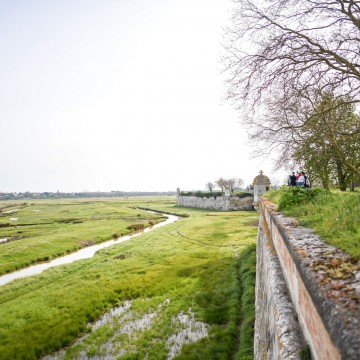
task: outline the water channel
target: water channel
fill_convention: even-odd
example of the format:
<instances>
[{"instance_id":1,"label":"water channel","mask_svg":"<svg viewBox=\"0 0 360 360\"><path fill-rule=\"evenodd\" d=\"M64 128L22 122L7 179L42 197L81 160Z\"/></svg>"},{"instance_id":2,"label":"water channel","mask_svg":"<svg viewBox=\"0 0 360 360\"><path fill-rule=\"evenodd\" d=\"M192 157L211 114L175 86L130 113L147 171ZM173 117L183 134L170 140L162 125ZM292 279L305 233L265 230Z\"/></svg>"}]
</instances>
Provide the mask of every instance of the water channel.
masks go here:
<instances>
[{"instance_id":1,"label":"water channel","mask_svg":"<svg viewBox=\"0 0 360 360\"><path fill-rule=\"evenodd\" d=\"M121 237L117 239L111 240L87 247L65 256L57 258L51 261L35 265L1 276L0 277L0 286L4 285L16 279L22 278L30 276L39 274L45 270L54 267L65 264L68 264L78 260L85 259L93 257L98 250L117 244L127 241L133 238L142 234L177 221L179 220L179 217L177 216L166 214L162 214L167 217L167 220L147 228L140 232L134 234Z\"/></svg>"}]
</instances>

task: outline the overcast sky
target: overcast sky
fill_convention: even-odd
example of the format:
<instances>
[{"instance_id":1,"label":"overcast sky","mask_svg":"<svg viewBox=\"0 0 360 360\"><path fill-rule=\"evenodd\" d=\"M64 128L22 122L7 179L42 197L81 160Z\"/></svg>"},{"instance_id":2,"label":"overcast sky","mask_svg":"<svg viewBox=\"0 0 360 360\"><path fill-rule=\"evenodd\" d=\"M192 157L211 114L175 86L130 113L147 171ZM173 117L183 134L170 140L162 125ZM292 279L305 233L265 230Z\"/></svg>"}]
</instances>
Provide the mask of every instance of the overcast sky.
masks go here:
<instances>
[{"instance_id":1,"label":"overcast sky","mask_svg":"<svg viewBox=\"0 0 360 360\"><path fill-rule=\"evenodd\" d=\"M206 183L221 177L241 177L248 185L262 168L269 177L273 177L272 165L268 159L251 159L251 149L236 112L229 104L222 101L225 89L221 62L223 28L228 25L233 2L224 0L31 0L0 0L0 140L1 146L0 169L0 191L80 191L139 190L156 191L204 189Z\"/></svg>"}]
</instances>

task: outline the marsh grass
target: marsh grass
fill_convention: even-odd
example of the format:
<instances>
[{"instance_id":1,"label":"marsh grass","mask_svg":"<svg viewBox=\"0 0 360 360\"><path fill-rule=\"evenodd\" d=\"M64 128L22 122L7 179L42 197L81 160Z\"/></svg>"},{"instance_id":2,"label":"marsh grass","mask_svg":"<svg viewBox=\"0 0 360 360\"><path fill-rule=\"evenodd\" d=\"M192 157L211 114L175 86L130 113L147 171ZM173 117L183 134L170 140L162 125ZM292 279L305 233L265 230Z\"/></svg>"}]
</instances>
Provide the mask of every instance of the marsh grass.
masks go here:
<instances>
[{"instance_id":1,"label":"marsh grass","mask_svg":"<svg viewBox=\"0 0 360 360\"><path fill-rule=\"evenodd\" d=\"M30 204L11 204L10 208L19 208L16 214L19 220L11 223L11 227L1 227L1 224L10 223L9 218L14 214L9 214L0 218L0 238L9 238L9 242L0 244L0 275L42 261L46 261L82 248L85 244L95 244L114 238L114 234L121 236L134 232L134 225L142 228L150 226L165 219L159 214L153 214L128 207L133 204L135 200L111 200L76 201L72 200L46 200L34 202ZM6 202L1 202L0 207L6 207Z\"/></svg>"},{"instance_id":2,"label":"marsh grass","mask_svg":"<svg viewBox=\"0 0 360 360\"><path fill-rule=\"evenodd\" d=\"M315 196L302 202L287 206L282 210L286 215L296 217L299 221L301 225L311 228L327 242L341 249L357 259L360 259L360 192L338 192L340 191L326 192L322 191ZM289 195L289 191L272 191L264 195L273 203L280 204L284 194ZM306 192L306 189L301 191Z\"/></svg>"},{"instance_id":3,"label":"marsh grass","mask_svg":"<svg viewBox=\"0 0 360 360\"><path fill-rule=\"evenodd\" d=\"M250 360L254 358L253 350L254 346L254 334L255 312L255 308L254 304L255 294L256 266L256 244L251 244L242 253L239 259L239 265L238 270L241 287L241 319L238 351L236 357L237 360Z\"/></svg>"},{"instance_id":4,"label":"marsh grass","mask_svg":"<svg viewBox=\"0 0 360 360\"><path fill-rule=\"evenodd\" d=\"M207 324L208 336L194 343L185 344L177 359L229 359L236 355L244 344L246 355L252 354L253 298L253 284L247 277L254 279L254 259L249 254L248 246L255 243L257 228L248 224L254 223L258 214L251 212L211 213L194 209L186 209L189 217L126 242L99 251L93 258L50 269L39 275L14 281L0 288L0 359L37 359L44 355L65 348L65 359L75 359L80 353L86 356L103 356L109 350L114 358L127 359L165 359L169 351L167 341L171 335L179 333L184 326L172 320L182 314L189 315L193 313L197 322ZM120 318L114 319L114 323L108 323L92 332L90 325L112 309L117 307L131 300L131 314L127 319L127 324L153 314L149 327L138 328L131 334L119 330L125 325ZM175 212L179 210L168 199L138 200L139 205ZM79 344L75 340L89 333ZM126 210L124 215L131 217L132 210Z\"/></svg>"}]
</instances>

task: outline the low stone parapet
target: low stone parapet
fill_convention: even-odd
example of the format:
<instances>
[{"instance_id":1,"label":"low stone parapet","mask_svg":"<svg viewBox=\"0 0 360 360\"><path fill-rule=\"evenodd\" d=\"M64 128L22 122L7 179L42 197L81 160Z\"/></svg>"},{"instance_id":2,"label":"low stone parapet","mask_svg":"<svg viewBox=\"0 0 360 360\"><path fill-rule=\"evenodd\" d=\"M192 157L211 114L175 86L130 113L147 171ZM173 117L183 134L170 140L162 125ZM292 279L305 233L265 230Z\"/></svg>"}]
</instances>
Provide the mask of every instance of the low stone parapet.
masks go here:
<instances>
[{"instance_id":1,"label":"low stone parapet","mask_svg":"<svg viewBox=\"0 0 360 360\"><path fill-rule=\"evenodd\" d=\"M255 350L255 359L300 359L300 352L308 346L313 359L325 360L340 359L359 359L360 349L360 272L357 265L351 257L338 249L323 242L312 230L300 227L295 219L285 217L274 210L274 206L265 199L261 199L260 206L261 220L259 224L256 297Z\"/></svg>"},{"instance_id":2,"label":"low stone parapet","mask_svg":"<svg viewBox=\"0 0 360 360\"><path fill-rule=\"evenodd\" d=\"M236 196L232 196L226 197L227 196L209 197L185 196L177 195L177 206L190 207L223 211L238 210L253 210L253 196L243 197L245 198L240 198Z\"/></svg>"}]
</instances>

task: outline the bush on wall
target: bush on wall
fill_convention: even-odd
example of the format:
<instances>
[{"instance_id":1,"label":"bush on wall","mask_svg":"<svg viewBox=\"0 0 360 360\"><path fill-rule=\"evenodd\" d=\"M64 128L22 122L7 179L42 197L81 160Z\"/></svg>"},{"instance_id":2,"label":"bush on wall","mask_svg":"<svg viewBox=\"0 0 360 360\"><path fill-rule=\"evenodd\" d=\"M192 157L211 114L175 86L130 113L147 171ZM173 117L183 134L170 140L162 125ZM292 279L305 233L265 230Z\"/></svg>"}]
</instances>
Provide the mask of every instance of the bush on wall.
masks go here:
<instances>
[{"instance_id":1,"label":"bush on wall","mask_svg":"<svg viewBox=\"0 0 360 360\"><path fill-rule=\"evenodd\" d=\"M215 197L213 198L220 197L224 194L220 191L211 192L199 191L190 191L184 192L186 191L181 191L180 194L182 196L192 196L204 198L204 197L207 198Z\"/></svg>"},{"instance_id":2,"label":"bush on wall","mask_svg":"<svg viewBox=\"0 0 360 360\"><path fill-rule=\"evenodd\" d=\"M181 191L180 194L180 196L193 196L203 198L209 198L213 197L215 198L223 196L223 192L219 191L210 192L200 191ZM253 196L253 194L245 192L244 193L240 193L232 195L233 197L242 198L250 196Z\"/></svg>"},{"instance_id":3,"label":"bush on wall","mask_svg":"<svg viewBox=\"0 0 360 360\"><path fill-rule=\"evenodd\" d=\"M253 197L253 194L248 192L242 192L244 193L240 193L232 195L232 196L240 198L251 197Z\"/></svg>"}]
</instances>

